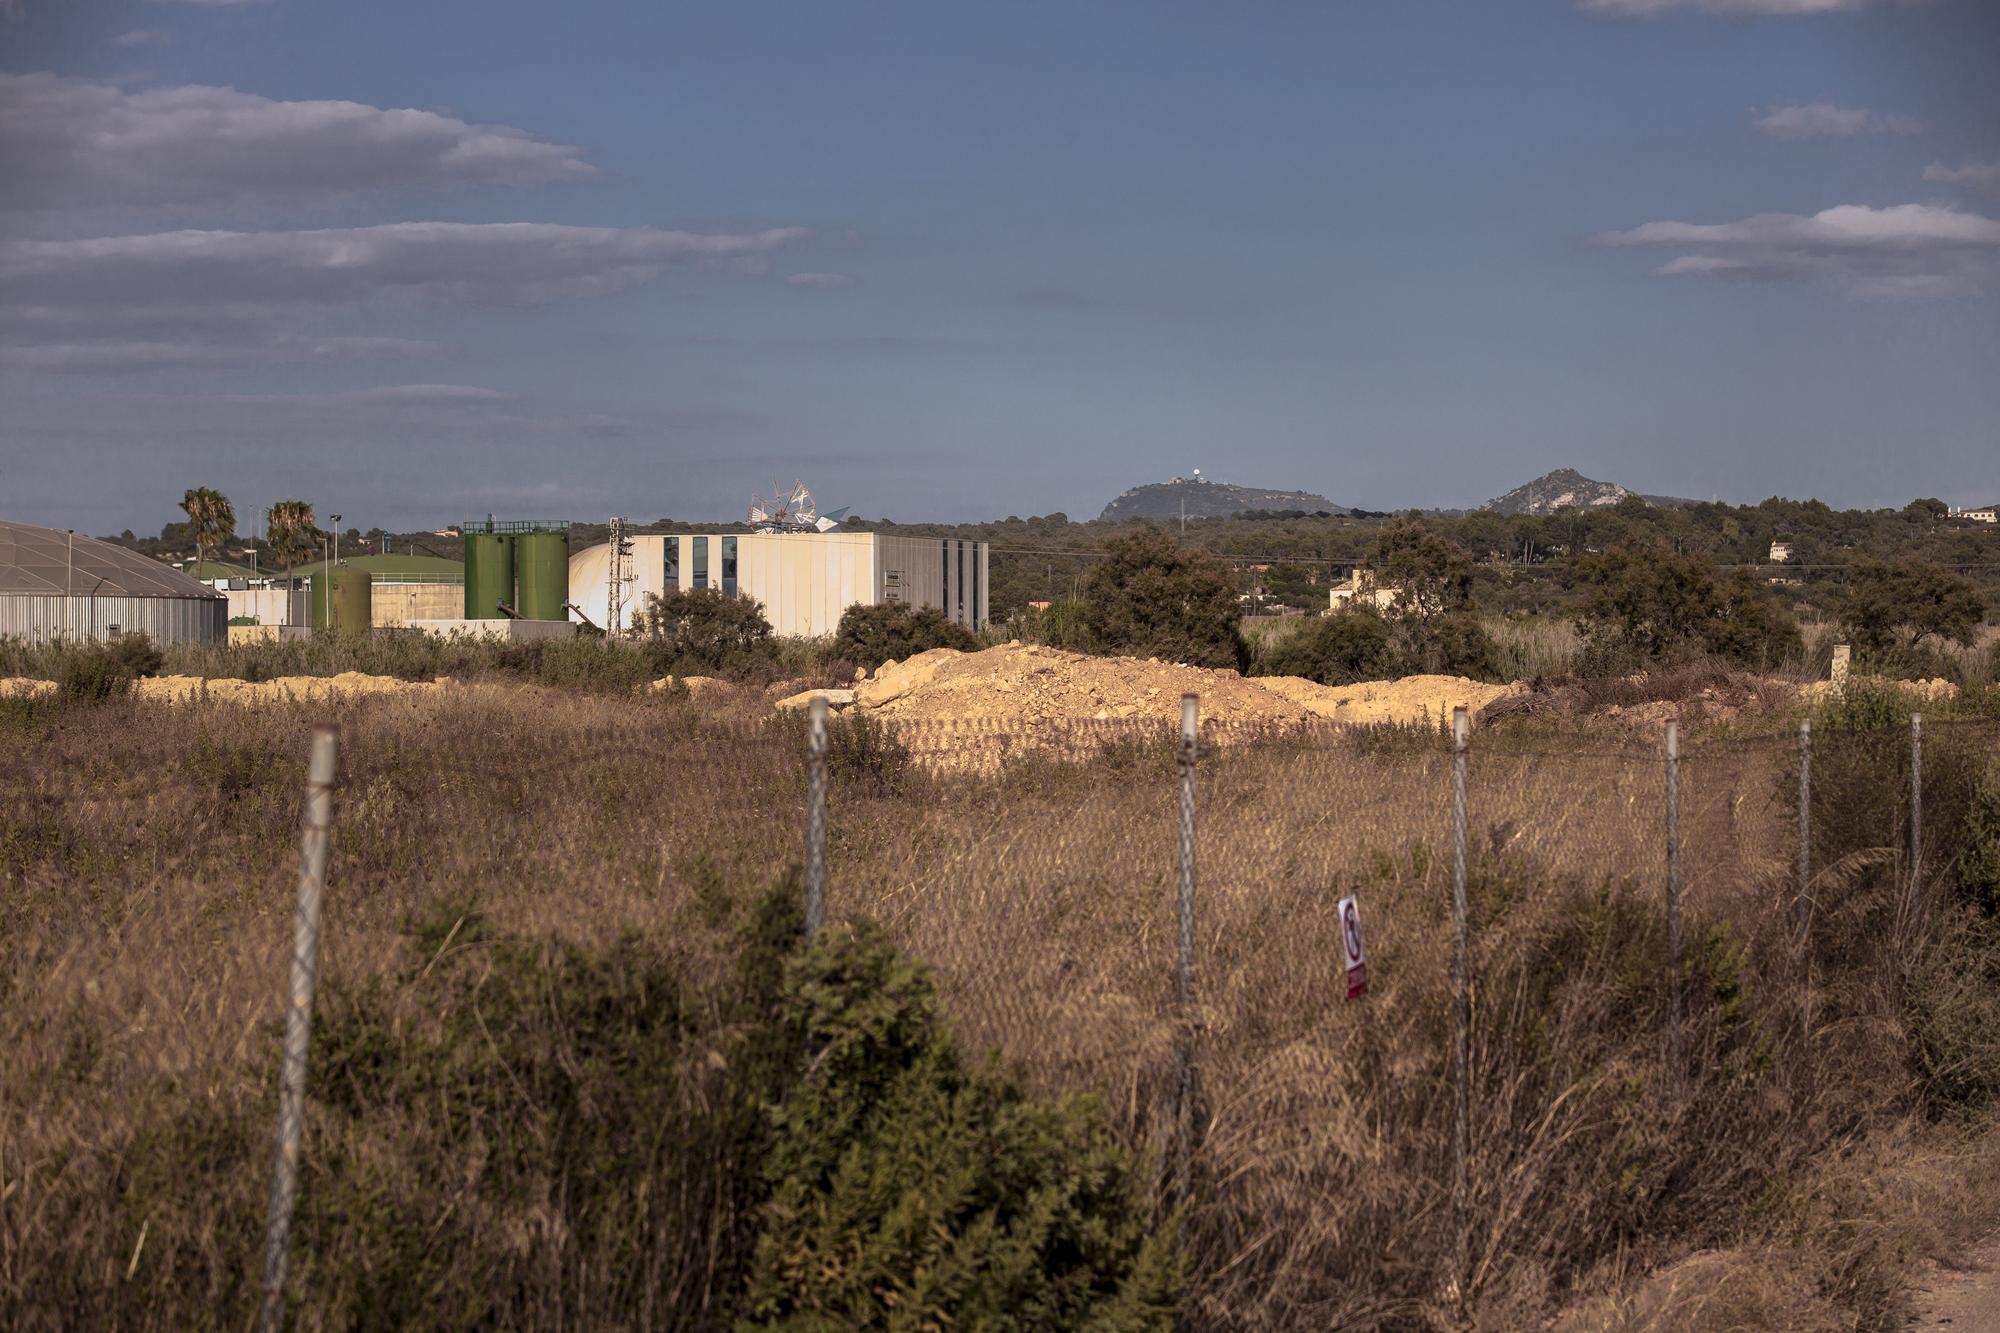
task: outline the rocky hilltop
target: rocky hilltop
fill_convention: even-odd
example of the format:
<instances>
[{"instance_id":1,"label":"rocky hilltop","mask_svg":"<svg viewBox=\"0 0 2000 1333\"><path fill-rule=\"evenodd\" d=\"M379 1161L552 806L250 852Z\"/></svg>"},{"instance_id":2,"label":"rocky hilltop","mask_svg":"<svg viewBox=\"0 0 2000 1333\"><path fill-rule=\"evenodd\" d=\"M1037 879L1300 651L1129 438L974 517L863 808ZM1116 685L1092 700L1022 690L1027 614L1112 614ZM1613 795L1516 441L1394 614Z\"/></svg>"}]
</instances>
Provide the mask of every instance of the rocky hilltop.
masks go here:
<instances>
[{"instance_id":1,"label":"rocky hilltop","mask_svg":"<svg viewBox=\"0 0 2000 1333\"><path fill-rule=\"evenodd\" d=\"M1565 468L1552 471L1487 502L1482 510L1507 515L1545 515L1564 507L1587 508L1610 506L1637 494L1618 484L1593 480L1572 469Z\"/></svg>"},{"instance_id":2,"label":"rocky hilltop","mask_svg":"<svg viewBox=\"0 0 2000 1333\"><path fill-rule=\"evenodd\" d=\"M1175 478L1168 482L1149 484L1127 490L1109 503L1098 517L1107 521L1146 519L1158 521L1176 520L1184 514L1190 518L1223 518L1249 510L1295 510L1309 513L1348 514L1348 507L1337 505L1321 495L1304 492L1250 488L1196 478Z\"/></svg>"}]
</instances>

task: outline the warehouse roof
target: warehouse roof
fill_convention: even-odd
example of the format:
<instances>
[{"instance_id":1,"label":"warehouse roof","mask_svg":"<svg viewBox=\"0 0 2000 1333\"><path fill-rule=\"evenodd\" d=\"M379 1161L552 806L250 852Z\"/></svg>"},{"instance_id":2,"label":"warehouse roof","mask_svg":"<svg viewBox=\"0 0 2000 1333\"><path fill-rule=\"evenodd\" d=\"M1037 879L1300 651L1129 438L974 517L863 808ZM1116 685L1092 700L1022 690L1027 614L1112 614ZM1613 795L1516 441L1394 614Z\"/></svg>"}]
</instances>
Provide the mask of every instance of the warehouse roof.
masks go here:
<instances>
[{"instance_id":1,"label":"warehouse roof","mask_svg":"<svg viewBox=\"0 0 2000 1333\"><path fill-rule=\"evenodd\" d=\"M80 534L73 537L63 530L0 520L0 594L61 595L68 591L80 596L177 597L222 599L222 594L168 566L120 546Z\"/></svg>"}]
</instances>

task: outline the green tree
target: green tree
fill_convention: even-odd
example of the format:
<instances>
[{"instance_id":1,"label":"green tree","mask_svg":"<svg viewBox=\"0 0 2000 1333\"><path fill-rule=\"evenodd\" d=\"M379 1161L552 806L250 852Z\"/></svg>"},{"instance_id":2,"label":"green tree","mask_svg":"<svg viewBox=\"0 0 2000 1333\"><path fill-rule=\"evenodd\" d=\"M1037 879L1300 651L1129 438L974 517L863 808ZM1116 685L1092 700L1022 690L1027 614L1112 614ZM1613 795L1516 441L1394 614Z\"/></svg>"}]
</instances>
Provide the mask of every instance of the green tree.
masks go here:
<instances>
[{"instance_id":1,"label":"green tree","mask_svg":"<svg viewBox=\"0 0 2000 1333\"><path fill-rule=\"evenodd\" d=\"M1872 561L1856 564L1840 597L1839 611L1852 641L1859 647L1881 652L1894 646L1900 630L1909 629L1913 646L1935 637L1940 647L1947 640L1969 645L1974 642L1986 608L1984 600L1972 583L1936 566L1911 561L1895 565Z\"/></svg>"},{"instance_id":2,"label":"green tree","mask_svg":"<svg viewBox=\"0 0 2000 1333\"><path fill-rule=\"evenodd\" d=\"M1464 549L1432 532L1424 523L1404 517L1387 524L1377 539L1374 557L1380 583L1398 588L1396 609L1422 615L1433 615L1467 606L1471 581L1471 559Z\"/></svg>"},{"instance_id":3,"label":"green tree","mask_svg":"<svg viewBox=\"0 0 2000 1333\"><path fill-rule=\"evenodd\" d=\"M300 499L287 499L276 502L269 511L267 519L267 541L275 557L282 561L289 575L299 560L313 555L322 536L317 524L313 505Z\"/></svg>"},{"instance_id":4,"label":"green tree","mask_svg":"<svg viewBox=\"0 0 2000 1333\"><path fill-rule=\"evenodd\" d=\"M834 656L871 669L891 660L901 660L932 648L952 648L967 652L978 648L978 639L968 628L948 619L935 607L894 604L865 605L855 604L842 613L830 648Z\"/></svg>"},{"instance_id":5,"label":"green tree","mask_svg":"<svg viewBox=\"0 0 2000 1333\"><path fill-rule=\"evenodd\" d=\"M1745 665L1770 666L1801 646L1797 622L1745 573L1726 579L1705 559L1630 545L1579 559L1577 570L1589 593L1579 625L1604 662L1606 649L1618 649L1642 662L1668 661L1693 654L1715 654Z\"/></svg>"},{"instance_id":6,"label":"green tree","mask_svg":"<svg viewBox=\"0 0 2000 1333\"><path fill-rule=\"evenodd\" d=\"M215 489L199 486L185 491L180 506L187 515L190 533L196 547L197 570L206 560L208 550L225 542L234 531L235 515L230 501Z\"/></svg>"},{"instance_id":7,"label":"green tree","mask_svg":"<svg viewBox=\"0 0 2000 1333\"><path fill-rule=\"evenodd\" d=\"M752 598L731 596L716 588L677 590L651 597L637 624L657 671L720 670L738 663L769 646L772 630L760 603Z\"/></svg>"},{"instance_id":8,"label":"green tree","mask_svg":"<svg viewBox=\"0 0 2000 1333\"><path fill-rule=\"evenodd\" d=\"M1103 556L1086 581L1085 599L1091 635L1104 650L1136 656L1147 656L1212 668L1242 667L1248 656L1239 628L1240 612L1233 583L1225 566L1209 554L1179 545L1157 526L1146 524L1103 543Z\"/></svg>"}]
</instances>

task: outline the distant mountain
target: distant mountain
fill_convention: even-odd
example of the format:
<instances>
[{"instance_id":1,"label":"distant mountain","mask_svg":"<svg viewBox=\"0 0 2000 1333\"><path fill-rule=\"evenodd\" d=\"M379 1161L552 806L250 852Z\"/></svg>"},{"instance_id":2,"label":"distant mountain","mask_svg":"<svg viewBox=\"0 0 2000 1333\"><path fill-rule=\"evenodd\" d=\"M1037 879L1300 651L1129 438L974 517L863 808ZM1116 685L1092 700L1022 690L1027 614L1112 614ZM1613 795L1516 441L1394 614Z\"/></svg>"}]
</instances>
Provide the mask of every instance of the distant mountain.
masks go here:
<instances>
[{"instance_id":1,"label":"distant mountain","mask_svg":"<svg viewBox=\"0 0 2000 1333\"><path fill-rule=\"evenodd\" d=\"M1190 518L1224 518L1249 510L1291 510L1345 515L1351 511L1317 494L1245 487L1198 478L1175 478L1167 482L1144 485L1125 491L1106 506L1099 517L1106 521L1149 519L1157 521L1176 520L1184 514Z\"/></svg>"},{"instance_id":2,"label":"distant mountain","mask_svg":"<svg viewBox=\"0 0 2000 1333\"><path fill-rule=\"evenodd\" d=\"M1620 485L1588 479L1573 469L1565 468L1550 472L1487 502L1482 510L1507 515L1546 515L1566 506L1582 509L1614 505L1635 493ZM1656 503L1649 497L1638 497Z\"/></svg>"}]
</instances>

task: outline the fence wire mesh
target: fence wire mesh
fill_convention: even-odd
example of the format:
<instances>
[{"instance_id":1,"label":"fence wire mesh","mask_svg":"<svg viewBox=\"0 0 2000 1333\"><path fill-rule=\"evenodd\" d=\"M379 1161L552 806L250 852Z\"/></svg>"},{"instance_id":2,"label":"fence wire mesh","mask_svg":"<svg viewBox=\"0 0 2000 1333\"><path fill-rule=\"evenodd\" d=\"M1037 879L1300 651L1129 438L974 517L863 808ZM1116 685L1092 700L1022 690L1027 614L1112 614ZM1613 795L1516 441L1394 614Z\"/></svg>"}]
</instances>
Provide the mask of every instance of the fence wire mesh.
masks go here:
<instances>
[{"instance_id":1,"label":"fence wire mesh","mask_svg":"<svg viewBox=\"0 0 2000 1333\"><path fill-rule=\"evenodd\" d=\"M1155 1164L1166 1204L1176 1133L1194 1126L1184 1226L1195 1327L1321 1327L1430 1319L1449 1300L1512 1283L1542 1291L1613 1248L1639 1208L1671 1218L1772 1169L1748 1128L1788 1116L1795 1063L1859 1059L1882 1006L1862 993L1824 994L1794 1037L1807 984L1787 922L1798 852L1796 737L1681 738L1678 813L1686 961L1677 977L1665 967L1666 777L1658 732L1561 736L1475 731L1469 756L1466 848L1472 932L1471 1167L1464 1236L1452 1236L1450 996L1451 749L1441 730L1201 724L1192 1009L1176 1006L1178 812L1174 728L1156 723L881 722L845 716L829 724L825 919L873 918L930 968L963 1048L995 1052L1038 1093L1096 1093L1118 1136ZM0 938L7 946L0 1163L51 1162L109 1149L121 1097L260 1095L242 1071L283 962L287 844L308 717L190 707L121 733L111 721L0 754ZM476 694L449 704L360 708L343 720L343 775L328 883L322 975L351 986L379 971L413 912L469 895L505 929L610 939L628 929L675 931L708 893L797 877L806 846L806 719L720 720L679 701L627 703L549 695L532 706ZM1878 968L1936 912L1977 778L1998 751L1994 723L1926 723L1921 837L1911 839L1908 734L1823 731L1813 738L1810 954L1823 977ZM33 1237L76 1182L29 1172L0 1198L0 1303L32 1288ZM1371 990L1349 1002L1335 903L1359 899ZM80 1014L103 1020L87 1077L51 1035ZM1192 1106L1178 1096L1185 1051L1199 1074ZM1668 1094L1671 1059L1692 1086ZM1685 1007L1669 1041L1676 987Z\"/></svg>"}]
</instances>

